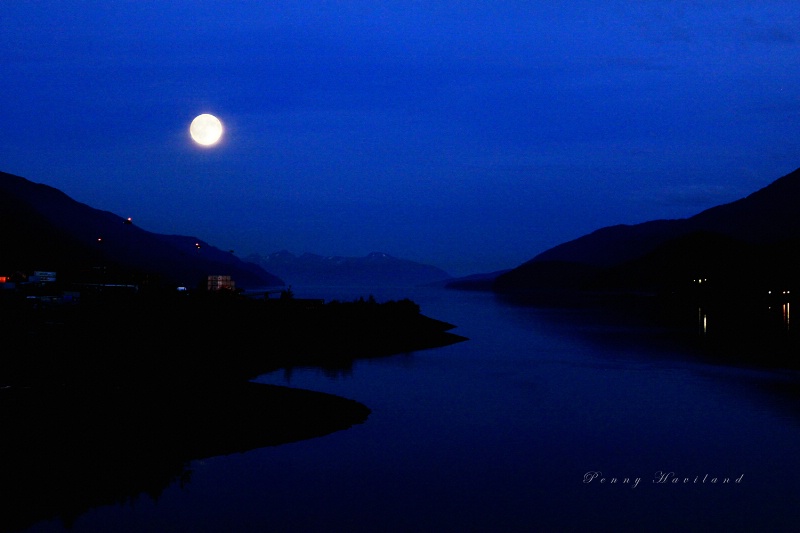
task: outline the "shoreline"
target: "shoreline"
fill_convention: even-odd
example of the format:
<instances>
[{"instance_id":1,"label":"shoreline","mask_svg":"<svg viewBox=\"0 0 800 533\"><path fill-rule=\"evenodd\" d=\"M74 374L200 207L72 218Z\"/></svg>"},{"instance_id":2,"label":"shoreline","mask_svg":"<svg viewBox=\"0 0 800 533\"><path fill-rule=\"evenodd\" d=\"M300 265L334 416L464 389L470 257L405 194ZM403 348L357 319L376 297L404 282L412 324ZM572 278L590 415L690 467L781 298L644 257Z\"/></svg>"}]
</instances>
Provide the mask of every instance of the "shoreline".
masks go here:
<instances>
[{"instance_id":1,"label":"shoreline","mask_svg":"<svg viewBox=\"0 0 800 533\"><path fill-rule=\"evenodd\" d=\"M41 521L59 519L68 527L78 517L93 507L130 502L145 493L155 498L170 485L191 483L191 461L321 437L366 422L371 410L360 402L325 393L243 381L216 387L198 387L194 390L185 389L52 387L25 388L9 387L0 390L0 420L4 429L4 437L0 443L0 466L8 493L1 531L21 531Z\"/></svg>"},{"instance_id":2,"label":"shoreline","mask_svg":"<svg viewBox=\"0 0 800 533\"><path fill-rule=\"evenodd\" d=\"M0 306L0 321L6 330L5 343L9 355L0 362L1 385L20 385L117 382L121 384L186 385L233 380L247 380L268 372L299 365L316 365L327 368L347 366L357 359L435 348L466 340L450 331L454 325L420 314L419 306L408 300L384 302L362 301L343 303L310 304L302 300L259 300L214 294L197 298L132 297L71 305L31 308L23 302L15 306Z\"/></svg>"},{"instance_id":3,"label":"shoreline","mask_svg":"<svg viewBox=\"0 0 800 533\"><path fill-rule=\"evenodd\" d=\"M211 295L201 298L125 298L53 307L0 306L0 321L6 329L7 356L0 360L0 419L5 437L0 442L0 469L13 496L6 501L9 512L0 525L0 531L21 531L41 521L59 518L68 526L79 516L93 507L129 501L144 493L156 498L167 486L191 481L191 461L324 436L366 422L371 409L356 401L325 393L251 382L257 375L303 365L344 370L356 360L440 347L467 339L449 332L454 325L421 315L418 306L408 300L378 304L374 301L312 305L303 301L258 301L226 295Z\"/></svg>"}]
</instances>

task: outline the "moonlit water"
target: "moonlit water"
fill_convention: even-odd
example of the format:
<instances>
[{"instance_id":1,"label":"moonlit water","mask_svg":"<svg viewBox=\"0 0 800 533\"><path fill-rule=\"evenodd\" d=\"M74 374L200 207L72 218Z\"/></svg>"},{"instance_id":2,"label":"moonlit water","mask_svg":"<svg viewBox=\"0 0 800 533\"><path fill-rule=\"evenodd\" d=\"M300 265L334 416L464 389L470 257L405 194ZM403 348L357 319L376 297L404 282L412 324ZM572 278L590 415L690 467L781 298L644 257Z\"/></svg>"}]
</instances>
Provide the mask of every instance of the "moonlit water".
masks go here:
<instances>
[{"instance_id":1,"label":"moonlit water","mask_svg":"<svg viewBox=\"0 0 800 533\"><path fill-rule=\"evenodd\" d=\"M335 393L365 403L373 412L364 424L320 438L194 462L192 479L185 487L171 486L156 500L141 495L135 503L97 508L76 519L72 531L644 531L708 530L713 531L793 531L800 516L800 462L796 457L800 433L796 372L705 364L676 343L663 342L646 327L583 310L530 308L510 305L489 294L432 289L376 291L294 289L297 296L349 299L372 294L380 301L408 296L419 303L424 314L458 325L453 331L471 340L442 348L356 362L350 370L333 374L312 368L264 375L257 381ZM61 530L56 522L37 525L32 531ZM667 476L668 483L653 483L658 472ZM590 483L584 482L591 471L599 474Z\"/></svg>"}]
</instances>

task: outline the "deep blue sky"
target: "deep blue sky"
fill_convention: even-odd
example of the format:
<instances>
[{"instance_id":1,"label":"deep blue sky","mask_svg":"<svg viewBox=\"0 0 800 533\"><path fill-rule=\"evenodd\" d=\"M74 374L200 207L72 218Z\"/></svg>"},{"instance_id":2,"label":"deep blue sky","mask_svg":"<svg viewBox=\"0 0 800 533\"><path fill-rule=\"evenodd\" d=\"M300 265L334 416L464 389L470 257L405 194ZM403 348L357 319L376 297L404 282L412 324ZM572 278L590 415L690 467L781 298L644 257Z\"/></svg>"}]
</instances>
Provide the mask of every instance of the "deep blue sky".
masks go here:
<instances>
[{"instance_id":1,"label":"deep blue sky","mask_svg":"<svg viewBox=\"0 0 800 533\"><path fill-rule=\"evenodd\" d=\"M737 199L800 167L800 1L782 1L386 1L307 1L31 2L19 0L0 4L0 169L58 188L77 200L121 215L149 231L193 235L242 256L284 250L332 255L365 255L373 250L437 265L456 275L513 267L554 245L607 225L689 216L708 207ZM217 114L227 129L221 145L202 150L189 139L188 126L195 114Z\"/></svg>"}]
</instances>

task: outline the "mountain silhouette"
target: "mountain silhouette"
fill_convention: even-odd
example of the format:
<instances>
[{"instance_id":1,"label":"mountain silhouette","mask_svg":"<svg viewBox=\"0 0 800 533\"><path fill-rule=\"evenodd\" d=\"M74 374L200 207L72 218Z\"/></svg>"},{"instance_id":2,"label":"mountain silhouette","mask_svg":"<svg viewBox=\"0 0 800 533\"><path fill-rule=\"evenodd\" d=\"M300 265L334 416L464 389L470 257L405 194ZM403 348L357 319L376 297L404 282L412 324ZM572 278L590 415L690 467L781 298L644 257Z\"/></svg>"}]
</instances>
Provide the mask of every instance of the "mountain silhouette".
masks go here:
<instances>
[{"instance_id":1,"label":"mountain silhouette","mask_svg":"<svg viewBox=\"0 0 800 533\"><path fill-rule=\"evenodd\" d=\"M529 261L496 278L493 288L501 292L537 289L633 289L664 290L689 280L712 278L728 287L749 287L791 283L794 272L800 272L800 219L797 215L797 207L800 203L800 168L740 200L714 207L684 219L650 221L639 224L609 226L544 251Z\"/></svg>"},{"instance_id":2,"label":"mountain silhouette","mask_svg":"<svg viewBox=\"0 0 800 533\"><path fill-rule=\"evenodd\" d=\"M110 212L96 209L74 200L58 189L0 171L0 220L3 230L0 234L0 273L29 272L36 270L57 271L60 275L79 277L88 271L118 278L157 279L160 283L193 287L205 283L207 275L231 275L238 287L284 286L284 281L255 264L243 261L229 252L220 250L195 237L152 233L136 226L133 222Z\"/></svg>"},{"instance_id":3,"label":"mountain silhouette","mask_svg":"<svg viewBox=\"0 0 800 533\"><path fill-rule=\"evenodd\" d=\"M374 252L362 257L325 256L309 253L297 256L285 250L264 256L254 254L245 258L284 279L287 283L301 285L351 286L359 285L390 286L410 286L426 284L451 278L448 273L437 267L394 257L386 253Z\"/></svg>"}]
</instances>

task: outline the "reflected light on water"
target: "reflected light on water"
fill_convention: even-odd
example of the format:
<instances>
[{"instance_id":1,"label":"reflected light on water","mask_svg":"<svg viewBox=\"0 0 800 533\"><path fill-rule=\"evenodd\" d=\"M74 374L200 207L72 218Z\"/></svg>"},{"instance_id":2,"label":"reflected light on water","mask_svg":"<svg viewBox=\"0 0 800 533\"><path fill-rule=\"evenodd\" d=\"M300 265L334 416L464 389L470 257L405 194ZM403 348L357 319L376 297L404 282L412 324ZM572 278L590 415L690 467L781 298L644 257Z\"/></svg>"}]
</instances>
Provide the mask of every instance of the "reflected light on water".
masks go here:
<instances>
[{"instance_id":1,"label":"reflected light on water","mask_svg":"<svg viewBox=\"0 0 800 533\"><path fill-rule=\"evenodd\" d=\"M788 330L790 326L790 302L785 302L782 307L783 315L783 321L786 328Z\"/></svg>"},{"instance_id":2,"label":"reflected light on water","mask_svg":"<svg viewBox=\"0 0 800 533\"><path fill-rule=\"evenodd\" d=\"M698 308L698 330L700 334L705 335L707 332L707 315L702 308Z\"/></svg>"}]
</instances>

